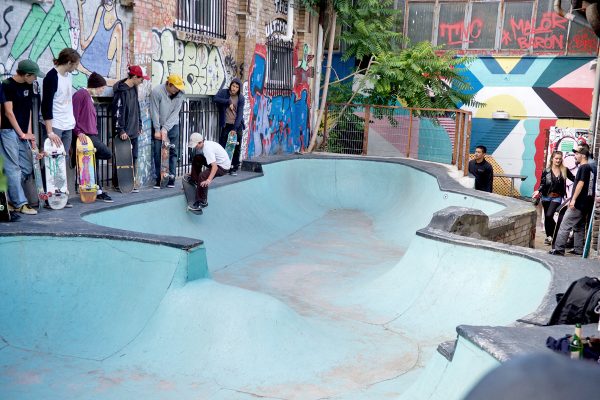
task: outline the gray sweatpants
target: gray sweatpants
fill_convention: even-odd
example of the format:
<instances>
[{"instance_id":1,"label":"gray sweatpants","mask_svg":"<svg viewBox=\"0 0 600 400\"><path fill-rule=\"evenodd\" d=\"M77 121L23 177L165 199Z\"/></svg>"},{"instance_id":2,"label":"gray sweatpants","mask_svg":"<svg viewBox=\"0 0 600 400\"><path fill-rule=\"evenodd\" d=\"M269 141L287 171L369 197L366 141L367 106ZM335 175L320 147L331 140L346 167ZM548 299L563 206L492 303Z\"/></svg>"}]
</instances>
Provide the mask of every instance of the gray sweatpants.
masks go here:
<instances>
[{"instance_id":1,"label":"gray sweatpants","mask_svg":"<svg viewBox=\"0 0 600 400\"><path fill-rule=\"evenodd\" d=\"M575 208L573 209L569 208L566 212L561 223L554 247L556 250L564 252L565 250L570 231L573 230L574 236L574 250L577 252L582 253L584 244L585 220L585 215L582 211Z\"/></svg>"}]
</instances>

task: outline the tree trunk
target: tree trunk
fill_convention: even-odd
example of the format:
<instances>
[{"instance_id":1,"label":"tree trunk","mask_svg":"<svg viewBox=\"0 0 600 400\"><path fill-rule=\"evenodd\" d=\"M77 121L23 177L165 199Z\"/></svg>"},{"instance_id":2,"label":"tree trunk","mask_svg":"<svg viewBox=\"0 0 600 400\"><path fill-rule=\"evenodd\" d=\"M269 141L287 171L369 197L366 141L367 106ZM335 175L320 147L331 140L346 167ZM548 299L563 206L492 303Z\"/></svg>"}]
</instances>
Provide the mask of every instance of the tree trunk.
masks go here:
<instances>
[{"instance_id":1,"label":"tree trunk","mask_svg":"<svg viewBox=\"0 0 600 400\"><path fill-rule=\"evenodd\" d=\"M325 110L331 72L334 42L336 29L335 29L337 18L337 14L331 6L330 11L331 18L329 26L330 28L329 33L328 54L326 70L324 81L325 81L321 101L317 118L313 126L311 138L307 151L310 152L314 151L318 134L318 130L320 126Z\"/></svg>"}]
</instances>

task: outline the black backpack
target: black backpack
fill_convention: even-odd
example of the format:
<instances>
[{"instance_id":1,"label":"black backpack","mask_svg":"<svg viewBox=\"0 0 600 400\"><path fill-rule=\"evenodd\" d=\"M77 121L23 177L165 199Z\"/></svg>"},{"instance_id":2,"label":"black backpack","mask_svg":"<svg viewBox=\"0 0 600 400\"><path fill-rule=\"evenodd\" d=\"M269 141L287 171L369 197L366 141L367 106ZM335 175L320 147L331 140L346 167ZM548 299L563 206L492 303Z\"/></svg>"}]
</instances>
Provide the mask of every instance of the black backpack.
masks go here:
<instances>
[{"instance_id":1,"label":"black backpack","mask_svg":"<svg viewBox=\"0 0 600 400\"><path fill-rule=\"evenodd\" d=\"M600 316L594 311L598 306L600 311L600 280L596 278L591 278L586 276L572 283L564 294L560 299L550 319L548 325L570 325L578 323L587 324L598 322Z\"/></svg>"}]
</instances>

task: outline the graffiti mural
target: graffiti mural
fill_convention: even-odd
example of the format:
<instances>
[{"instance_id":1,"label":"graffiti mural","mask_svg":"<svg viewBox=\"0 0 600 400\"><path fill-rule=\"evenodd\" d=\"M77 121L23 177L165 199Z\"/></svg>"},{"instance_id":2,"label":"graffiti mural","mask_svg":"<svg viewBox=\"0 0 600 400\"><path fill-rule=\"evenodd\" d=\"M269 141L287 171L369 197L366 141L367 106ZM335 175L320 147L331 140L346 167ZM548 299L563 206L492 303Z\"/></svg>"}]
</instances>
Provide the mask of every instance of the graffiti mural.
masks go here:
<instances>
[{"instance_id":1,"label":"graffiti mural","mask_svg":"<svg viewBox=\"0 0 600 400\"><path fill-rule=\"evenodd\" d=\"M595 72L591 67L592 57L569 58L565 57L479 57L471 64L465 74L474 88L477 100L486 103L485 107L477 108L462 107L473 112L471 153L476 145L486 145L489 154L497 163L503 173L524 175L528 178L522 182L516 181L515 184L521 195L530 196L539 183L540 174L545 165L544 153L547 135L554 127L584 130L589 127ZM509 120L492 119L492 114L500 109L509 113Z\"/></svg>"},{"instance_id":2,"label":"graffiti mural","mask_svg":"<svg viewBox=\"0 0 600 400\"><path fill-rule=\"evenodd\" d=\"M52 61L63 48L70 47L78 50L82 57L79 69L73 76L73 84L76 88L85 86L89 73L94 70L109 79L109 83L120 78L125 67L123 61L124 47L123 40L124 22L118 14L114 0L97 0L93 1L77 0L56 0L50 4L15 2L2 10L2 23L0 27L0 57L3 61L0 65L0 74L13 74L19 60L28 58L37 62L42 70L49 70L53 66Z\"/></svg>"},{"instance_id":3,"label":"graffiti mural","mask_svg":"<svg viewBox=\"0 0 600 400\"><path fill-rule=\"evenodd\" d=\"M310 133L309 128L309 111L310 103L308 83L302 80L294 82L294 89L292 93L272 95L265 90L266 58L267 50L265 45L256 45L255 52L249 72L250 81L249 86L250 112L248 147L248 157L252 158L257 156L298 152L307 147ZM293 52L296 65L298 65L298 45Z\"/></svg>"},{"instance_id":4,"label":"graffiti mural","mask_svg":"<svg viewBox=\"0 0 600 400\"><path fill-rule=\"evenodd\" d=\"M180 74L184 79L186 87L186 94L213 95L224 86L227 78L224 65L219 48L209 45L191 42L185 42L178 39L175 32L167 29L162 31L154 29L153 34L152 77L153 86L165 82L170 73Z\"/></svg>"}]
</instances>

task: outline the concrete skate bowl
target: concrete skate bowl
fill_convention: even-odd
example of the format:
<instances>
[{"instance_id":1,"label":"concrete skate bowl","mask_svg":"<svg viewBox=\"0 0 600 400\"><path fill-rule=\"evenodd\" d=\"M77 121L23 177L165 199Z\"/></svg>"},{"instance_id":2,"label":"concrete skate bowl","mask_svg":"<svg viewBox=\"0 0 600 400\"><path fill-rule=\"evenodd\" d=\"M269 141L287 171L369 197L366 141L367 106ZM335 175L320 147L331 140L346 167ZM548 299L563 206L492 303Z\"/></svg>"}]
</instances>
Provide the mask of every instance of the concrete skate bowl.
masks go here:
<instances>
[{"instance_id":1,"label":"concrete skate bowl","mask_svg":"<svg viewBox=\"0 0 600 400\"><path fill-rule=\"evenodd\" d=\"M90 224L90 236L0 236L0 290L3 300L0 310L0 398L171 399L339 399L422 398L457 399L499 361L469 343L459 339L452 363L435 351L439 343L456 338L457 324L507 325L539 308L552 276L542 264L523 257L476 246L466 246L415 234L429 223L434 212L449 206L473 207L491 215L504 209L502 205L462 193L440 190L436 177L405 164L349 159L305 159L265 164L263 176L209 190L209 206L201 217L187 213L181 195L85 215ZM188 237L204 240L202 245L187 247L136 240L136 234L160 237ZM93 228L109 227L115 231L113 238L95 237Z\"/></svg>"}]
</instances>

